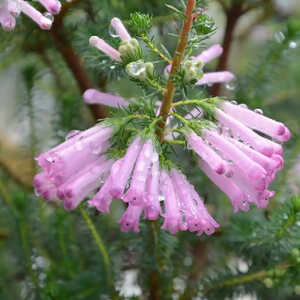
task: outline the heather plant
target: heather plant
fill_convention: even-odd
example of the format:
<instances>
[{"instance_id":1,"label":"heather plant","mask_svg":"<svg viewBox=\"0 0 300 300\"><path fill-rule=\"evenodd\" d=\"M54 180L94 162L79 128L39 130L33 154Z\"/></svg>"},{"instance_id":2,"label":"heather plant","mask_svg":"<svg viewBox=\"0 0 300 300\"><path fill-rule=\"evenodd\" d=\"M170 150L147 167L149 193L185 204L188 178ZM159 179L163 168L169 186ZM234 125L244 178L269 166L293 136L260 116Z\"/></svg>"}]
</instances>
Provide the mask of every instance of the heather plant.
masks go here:
<instances>
[{"instance_id":1,"label":"heather plant","mask_svg":"<svg viewBox=\"0 0 300 300\"><path fill-rule=\"evenodd\" d=\"M248 67L240 74L231 71L227 63L235 24L243 14L261 8L268 14L271 1L218 1L228 17L222 45L205 46L218 29L213 18L207 14L207 1L186 0L164 5L155 1L126 3L120 2L74 1L38 1L47 11L44 15L28 2L19 0L5 0L0 3L0 19L3 30L3 67L17 60L24 83L23 110L28 115L29 125L28 150L30 175L28 180L21 179L10 166L5 169L0 184L0 192L4 201L3 214L8 213L9 227L17 232L11 247L22 251L12 261L3 263L2 298L7 299L18 297L29 299L121 299L126 298L155 299L235 299L239 296L267 299L291 299L299 294L299 237L300 207L294 181L289 180L299 149L296 118L278 114L273 118L271 109L265 112L264 95L281 80L285 67L294 72L293 81L300 73L293 69L293 61L300 55L296 52L300 28L298 19L289 18L266 48L259 65ZM56 141L40 148L38 128L43 85L52 85L56 100L52 125L57 129ZM20 11L34 20L45 32L29 24L15 24ZM52 75L52 83L40 72L45 66ZM205 66L219 58L215 72ZM33 29L38 36L32 40L24 38ZM90 110L90 119L84 118L88 113L83 108L84 102ZM21 51L26 53L26 62L19 56ZM288 196L293 186L294 196ZM49 131L44 137L50 140ZM284 150L287 141L288 155Z\"/></svg>"}]
</instances>

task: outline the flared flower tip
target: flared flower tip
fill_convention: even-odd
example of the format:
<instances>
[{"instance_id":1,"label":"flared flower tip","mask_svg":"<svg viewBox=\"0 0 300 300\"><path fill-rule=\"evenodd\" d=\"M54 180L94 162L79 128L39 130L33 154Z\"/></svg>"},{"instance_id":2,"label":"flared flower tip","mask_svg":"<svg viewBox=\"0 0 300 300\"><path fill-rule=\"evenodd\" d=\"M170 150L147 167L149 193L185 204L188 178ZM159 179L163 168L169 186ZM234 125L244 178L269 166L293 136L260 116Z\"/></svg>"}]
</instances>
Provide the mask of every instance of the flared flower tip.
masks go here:
<instances>
[{"instance_id":1,"label":"flared flower tip","mask_svg":"<svg viewBox=\"0 0 300 300\"><path fill-rule=\"evenodd\" d=\"M91 36L89 40L89 44L94 47L97 47L102 40L98 37L96 36Z\"/></svg>"},{"instance_id":2,"label":"flared flower tip","mask_svg":"<svg viewBox=\"0 0 300 300\"><path fill-rule=\"evenodd\" d=\"M203 62L205 64L218 57L223 53L223 49L221 45L217 44L216 44L212 46L198 55L195 59L195 60L199 60Z\"/></svg>"},{"instance_id":3,"label":"flared flower tip","mask_svg":"<svg viewBox=\"0 0 300 300\"><path fill-rule=\"evenodd\" d=\"M131 40L131 37L123 24L121 20L117 18L113 18L111 21L111 25L115 30L116 32L122 40L127 40L125 41Z\"/></svg>"},{"instance_id":4,"label":"flared flower tip","mask_svg":"<svg viewBox=\"0 0 300 300\"><path fill-rule=\"evenodd\" d=\"M58 1L51 1L51 3L47 6L47 10L52 14L58 14L60 12L61 8L61 3Z\"/></svg>"},{"instance_id":5,"label":"flared flower tip","mask_svg":"<svg viewBox=\"0 0 300 300\"><path fill-rule=\"evenodd\" d=\"M40 19L39 25L41 29L46 30L50 30L52 25L53 21L52 21L49 19L45 17L44 17Z\"/></svg>"},{"instance_id":6,"label":"flared flower tip","mask_svg":"<svg viewBox=\"0 0 300 300\"><path fill-rule=\"evenodd\" d=\"M14 17L10 15L6 16L6 17L2 19L1 15L0 18L0 23L3 29L3 30L10 31L14 29L16 24L16 21Z\"/></svg>"},{"instance_id":7,"label":"flared flower tip","mask_svg":"<svg viewBox=\"0 0 300 300\"><path fill-rule=\"evenodd\" d=\"M95 90L93 89L89 89L85 91L83 95L83 99L85 103L90 104L94 104L95 92Z\"/></svg>"}]
</instances>

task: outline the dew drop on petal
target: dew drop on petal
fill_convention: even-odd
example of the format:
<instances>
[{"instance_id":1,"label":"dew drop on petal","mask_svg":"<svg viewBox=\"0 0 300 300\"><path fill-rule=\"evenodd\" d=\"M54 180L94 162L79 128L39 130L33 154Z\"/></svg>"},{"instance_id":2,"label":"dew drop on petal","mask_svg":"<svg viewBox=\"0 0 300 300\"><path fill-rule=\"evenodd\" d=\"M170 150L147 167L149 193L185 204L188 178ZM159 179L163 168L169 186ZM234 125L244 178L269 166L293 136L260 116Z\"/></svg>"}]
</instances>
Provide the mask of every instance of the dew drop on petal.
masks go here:
<instances>
[{"instance_id":1,"label":"dew drop on petal","mask_svg":"<svg viewBox=\"0 0 300 300\"><path fill-rule=\"evenodd\" d=\"M233 100L229 102L232 104L235 105L239 104L238 103L238 102L234 100Z\"/></svg>"},{"instance_id":2,"label":"dew drop on petal","mask_svg":"<svg viewBox=\"0 0 300 300\"><path fill-rule=\"evenodd\" d=\"M114 27L111 25L109 27L109 35L113 38L118 38L119 36L116 31Z\"/></svg>"},{"instance_id":3,"label":"dew drop on petal","mask_svg":"<svg viewBox=\"0 0 300 300\"><path fill-rule=\"evenodd\" d=\"M71 131L66 135L65 139L67 140L72 138L80 133L82 131L77 130L73 130Z\"/></svg>"},{"instance_id":4,"label":"dew drop on petal","mask_svg":"<svg viewBox=\"0 0 300 300\"><path fill-rule=\"evenodd\" d=\"M54 21L54 17L51 13L47 12L46 11L43 15L52 22Z\"/></svg>"},{"instance_id":5,"label":"dew drop on petal","mask_svg":"<svg viewBox=\"0 0 300 300\"><path fill-rule=\"evenodd\" d=\"M245 104L240 104L239 106L246 109L247 108L249 107Z\"/></svg>"},{"instance_id":6,"label":"dew drop on petal","mask_svg":"<svg viewBox=\"0 0 300 300\"><path fill-rule=\"evenodd\" d=\"M255 109L254 111L255 113L263 115L263 110L261 109Z\"/></svg>"}]
</instances>

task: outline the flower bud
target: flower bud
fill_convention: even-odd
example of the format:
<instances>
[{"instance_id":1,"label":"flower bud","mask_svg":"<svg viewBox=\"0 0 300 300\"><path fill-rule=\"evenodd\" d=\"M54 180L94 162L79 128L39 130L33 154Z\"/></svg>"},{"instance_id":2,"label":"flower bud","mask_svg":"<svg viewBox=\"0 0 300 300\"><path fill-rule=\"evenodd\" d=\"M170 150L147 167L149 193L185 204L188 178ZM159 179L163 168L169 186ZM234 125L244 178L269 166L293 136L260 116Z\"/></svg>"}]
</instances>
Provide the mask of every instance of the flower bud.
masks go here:
<instances>
[{"instance_id":1,"label":"flower bud","mask_svg":"<svg viewBox=\"0 0 300 300\"><path fill-rule=\"evenodd\" d=\"M119 48L119 52L120 52L123 63L129 63L135 61L136 61L142 58L142 50L137 40L135 39L131 39L129 40L123 40Z\"/></svg>"},{"instance_id":2,"label":"flower bud","mask_svg":"<svg viewBox=\"0 0 300 300\"><path fill-rule=\"evenodd\" d=\"M187 60L183 65L183 69L185 73L184 76L184 80L186 83L196 81L203 77L203 64L199 59L198 61L192 60Z\"/></svg>"},{"instance_id":3,"label":"flower bud","mask_svg":"<svg viewBox=\"0 0 300 300\"><path fill-rule=\"evenodd\" d=\"M140 60L132 62L126 65L126 73L127 71L128 75L139 80L144 81L148 78L146 77L151 77L153 76L154 68L153 64L150 62L145 63L143 60Z\"/></svg>"}]
</instances>

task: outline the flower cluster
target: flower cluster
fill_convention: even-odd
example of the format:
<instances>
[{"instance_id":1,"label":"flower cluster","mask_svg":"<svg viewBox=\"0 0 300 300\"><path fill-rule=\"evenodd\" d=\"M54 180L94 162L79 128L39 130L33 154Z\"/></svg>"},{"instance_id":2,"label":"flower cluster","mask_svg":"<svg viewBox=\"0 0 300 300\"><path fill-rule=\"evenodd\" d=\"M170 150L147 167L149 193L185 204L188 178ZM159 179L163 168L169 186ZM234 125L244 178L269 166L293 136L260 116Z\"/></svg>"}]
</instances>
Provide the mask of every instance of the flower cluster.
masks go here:
<instances>
[{"instance_id":1,"label":"flower cluster","mask_svg":"<svg viewBox=\"0 0 300 300\"><path fill-rule=\"evenodd\" d=\"M211 85L217 83L226 83L231 81L234 79L234 75L230 72L226 71L214 72L203 73L203 67L208 63L222 54L223 48L217 44L212 46L195 57L192 57L183 64L184 76L184 81L189 82L195 81L197 85ZM171 65L168 65L165 69L163 74L168 75L171 70Z\"/></svg>"},{"instance_id":2,"label":"flower cluster","mask_svg":"<svg viewBox=\"0 0 300 300\"><path fill-rule=\"evenodd\" d=\"M109 213L110 205L113 199L120 199L129 205L119 222L122 230L126 232L130 230L139 231L139 220L143 212L146 219L155 220L161 216L165 219L162 228L174 234L181 230L187 230L194 232L212 234L219 225L215 221L210 215L204 205L202 200L193 187L181 172L174 168L169 170L160 167L159 156L154 146L152 138L144 139L138 135L131 144L123 157L115 161L109 160L104 153L109 147L109 138L113 132L111 128L97 125L90 129L80 133L73 134L66 142L39 156L37 160L43 171L35 176L34 183L37 193L48 200L61 199L64 203L65 208L69 210L75 209L82 201L92 193L97 191L88 203L103 213ZM160 204L163 203L164 210Z\"/></svg>"},{"instance_id":3,"label":"flower cluster","mask_svg":"<svg viewBox=\"0 0 300 300\"><path fill-rule=\"evenodd\" d=\"M215 98L199 99L178 101L172 104L165 123L167 131L159 143L158 136L161 132L162 117L156 105L162 102L154 97L149 105L147 97L127 100L119 96L101 92L95 89L89 89L83 94L84 101L89 104L102 104L119 109L115 119L109 119L83 132L73 132L64 143L41 155L36 159L43 172L35 176L34 183L37 193L48 200L62 200L66 209L73 210L87 197L89 205L104 213L109 213L113 198L122 201L128 206L119 222L123 231L139 231L139 221L142 215L149 220L157 220L160 216L164 218L162 228L174 234L183 229L192 232L212 234L219 225L211 216L197 192L169 156L168 148L173 143L185 144L197 154L199 167L231 200L235 213L239 210L248 211L252 202L261 208L266 207L274 192L268 189L277 172L283 167L283 150L281 144L290 138L290 132L285 125L264 116L261 110L251 111L245 106ZM116 50L97 36L90 37L90 44L121 64L130 77L158 89L159 93L164 90L156 80L154 67L151 62L145 62L142 49L136 39L132 38L120 20L114 17L111 22L114 36L121 39L120 47ZM222 46L214 45L197 56L185 59L180 65L181 83L199 85L230 81L235 77L229 72L203 73L203 65L222 54ZM186 117L180 115L179 105L195 105ZM165 81L169 74L171 66L165 68ZM122 143L115 142L122 135ZM264 136L268 136L277 141L270 140ZM140 125L137 120L142 120Z\"/></svg>"},{"instance_id":4,"label":"flower cluster","mask_svg":"<svg viewBox=\"0 0 300 300\"><path fill-rule=\"evenodd\" d=\"M261 110L250 111L245 104L238 105L234 102L222 101L219 108L215 108L215 116L219 126L203 127L199 136L191 130L186 130L186 138L189 145L200 157L199 166L214 183L231 199L235 213L239 210L249 211L249 203L253 203L262 208L266 207L269 202L269 198L274 195L274 191L267 190L269 186L275 178L276 172L280 170L283 166L283 149L281 145L258 134L254 131L258 131L266 135L279 142L286 142L290 137L290 132L284 124L263 116ZM199 111L194 110L190 113L196 115Z\"/></svg>"},{"instance_id":5,"label":"flower cluster","mask_svg":"<svg viewBox=\"0 0 300 300\"><path fill-rule=\"evenodd\" d=\"M16 22L16 18L21 12L25 14L40 26L43 30L49 30L51 27L53 21L52 14L57 14L60 12L61 6L60 2L57 0L39 0L40 4L44 6L48 13L42 14L30 4L26 1L20 0L4 0L0 4L0 24L4 30L11 30L15 28Z\"/></svg>"}]
</instances>

